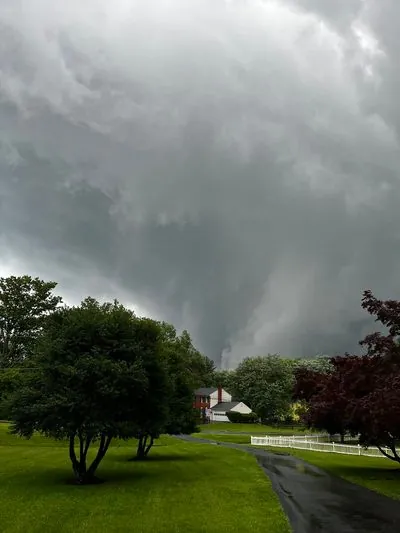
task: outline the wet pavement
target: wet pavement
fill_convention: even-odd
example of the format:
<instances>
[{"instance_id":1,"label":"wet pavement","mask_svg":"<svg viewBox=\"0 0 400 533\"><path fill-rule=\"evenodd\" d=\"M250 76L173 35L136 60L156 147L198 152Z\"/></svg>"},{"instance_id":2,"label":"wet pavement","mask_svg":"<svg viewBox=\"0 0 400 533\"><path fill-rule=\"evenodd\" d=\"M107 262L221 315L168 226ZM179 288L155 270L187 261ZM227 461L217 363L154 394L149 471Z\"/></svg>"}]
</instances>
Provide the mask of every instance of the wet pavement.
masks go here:
<instances>
[{"instance_id":1,"label":"wet pavement","mask_svg":"<svg viewBox=\"0 0 400 533\"><path fill-rule=\"evenodd\" d=\"M256 457L261 467L271 480L272 484L291 523L294 533L378 533L382 532L391 533L400 533L400 502L391 499L337 477L332 476L316 467L289 455L277 454L237 444L211 441L207 439L196 438L182 435L181 439L227 447L249 452Z\"/></svg>"}]
</instances>

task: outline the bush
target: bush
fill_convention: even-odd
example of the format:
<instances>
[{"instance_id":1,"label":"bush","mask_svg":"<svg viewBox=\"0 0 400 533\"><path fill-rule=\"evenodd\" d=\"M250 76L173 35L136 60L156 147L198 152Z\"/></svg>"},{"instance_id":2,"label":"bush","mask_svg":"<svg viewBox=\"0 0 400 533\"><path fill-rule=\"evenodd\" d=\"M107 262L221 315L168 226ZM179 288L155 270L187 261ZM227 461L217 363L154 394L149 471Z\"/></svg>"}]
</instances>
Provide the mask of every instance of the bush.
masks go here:
<instances>
[{"instance_id":1,"label":"bush","mask_svg":"<svg viewBox=\"0 0 400 533\"><path fill-rule=\"evenodd\" d=\"M296 428L300 429L304 429L305 425L301 422L290 420L288 420L262 419L261 424L269 426L279 428L295 429Z\"/></svg>"},{"instance_id":2,"label":"bush","mask_svg":"<svg viewBox=\"0 0 400 533\"><path fill-rule=\"evenodd\" d=\"M251 413L245 414L237 412L232 411L227 413L227 416L230 422L235 423L255 423L258 421L258 417L255 413Z\"/></svg>"},{"instance_id":3,"label":"bush","mask_svg":"<svg viewBox=\"0 0 400 533\"><path fill-rule=\"evenodd\" d=\"M4 402L0 402L0 422L5 421L7 421L11 419L10 412L10 410L7 404L3 401Z\"/></svg>"}]
</instances>

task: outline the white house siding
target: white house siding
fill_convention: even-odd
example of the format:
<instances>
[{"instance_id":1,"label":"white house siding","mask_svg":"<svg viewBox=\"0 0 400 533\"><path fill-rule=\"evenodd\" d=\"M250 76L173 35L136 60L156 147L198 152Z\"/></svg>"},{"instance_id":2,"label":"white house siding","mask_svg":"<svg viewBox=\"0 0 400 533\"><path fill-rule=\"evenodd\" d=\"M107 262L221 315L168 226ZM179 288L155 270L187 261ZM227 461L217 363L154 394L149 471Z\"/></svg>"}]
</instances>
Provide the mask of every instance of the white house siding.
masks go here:
<instances>
[{"instance_id":1,"label":"white house siding","mask_svg":"<svg viewBox=\"0 0 400 533\"><path fill-rule=\"evenodd\" d=\"M230 421L226 413L226 411L213 411L211 407L211 413L210 420L216 422L230 422ZM242 402L239 402L236 406L231 409L230 412L237 412L243 414L248 414L252 412L252 411L247 405Z\"/></svg>"},{"instance_id":2,"label":"white house siding","mask_svg":"<svg viewBox=\"0 0 400 533\"><path fill-rule=\"evenodd\" d=\"M241 402L233 408L232 407L231 411L238 412L242 414L248 414L252 412L252 410L246 405L242 402Z\"/></svg>"},{"instance_id":3,"label":"white house siding","mask_svg":"<svg viewBox=\"0 0 400 533\"><path fill-rule=\"evenodd\" d=\"M217 390L211 394L210 397L210 408L211 408L218 404L218 392ZM223 389L222 390L222 396L221 401L224 402L231 402L232 400L232 396L227 392Z\"/></svg>"}]
</instances>

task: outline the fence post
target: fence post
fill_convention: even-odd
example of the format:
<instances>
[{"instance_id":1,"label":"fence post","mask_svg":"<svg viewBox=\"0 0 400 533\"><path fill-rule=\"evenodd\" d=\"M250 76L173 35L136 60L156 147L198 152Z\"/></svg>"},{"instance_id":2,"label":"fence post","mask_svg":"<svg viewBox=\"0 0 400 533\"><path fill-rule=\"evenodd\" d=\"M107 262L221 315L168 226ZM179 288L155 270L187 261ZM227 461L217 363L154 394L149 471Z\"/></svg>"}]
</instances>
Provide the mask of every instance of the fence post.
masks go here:
<instances>
[{"instance_id":1,"label":"fence post","mask_svg":"<svg viewBox=\"0 0 400 533\"><path fill-rule=\"evenodd\" d=\"M336 443L332 442L332 451L335 452L335 444Z\"/></svg>"},{"instance_id":2,"label":"fence post","mask_svg":"<svg viewBox=\"0 0 400 533\"><path fill-rule=\"evenodd\" d=\"M358 445L358 450L360 456L361 454L361 447L359 443Z\"/></svg>"}]
</instances>

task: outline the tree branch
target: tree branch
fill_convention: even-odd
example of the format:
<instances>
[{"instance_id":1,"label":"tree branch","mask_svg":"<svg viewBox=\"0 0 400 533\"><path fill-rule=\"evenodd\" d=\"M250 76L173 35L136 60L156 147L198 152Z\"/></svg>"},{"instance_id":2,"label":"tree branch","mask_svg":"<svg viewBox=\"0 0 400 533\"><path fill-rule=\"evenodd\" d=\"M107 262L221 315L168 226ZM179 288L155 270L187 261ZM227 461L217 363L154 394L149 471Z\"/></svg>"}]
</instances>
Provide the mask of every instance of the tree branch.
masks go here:
<instances>
[{"instance_id":1,"label":"tree branch","mask_svg":"<svg viewBox=\"0 0 400 533\"><path fill-rule=\"evenodd\" d=\"M108 436L106 440L104 448L103 456L103 458L106 453L108 449L113 437L112 436Z\"/></svg>"},{"instance_id":2,"label":"tree branch","mask_svg":"<svg viewBox=\"0 0 400 533\"><path fill-rule=\"evenodd\" d=\"M72 463L73 469L76 474L79 469L79 463L78 463L75 451L75 433L71 433L69 439L69 453L70 459Z\"/></svg>"},{"instance_id":3,"label":"tree branch","mask_svg":"<svg viewBox=\"0 0 400 533\"><path fill-rule=\"evenodd\" d=\"M85 446L83 452L84 459L86 460L87 455L92 439L91 435L90 437L89 435L86 440Z\"/></svg>"},{"instance_id":4,"label":"tree branch","mask_svg":"<svg viewBox=\"0 0 400 533\"><path fill-rule=\"evenodd\" d=\"M391 439L391 443L389 446L389 447L393 454L394 458L395 461L400 462L400 458L398 454L397 453L395 440L392 436Z\"/></svg>"},{"instance_id":5,"label":"tree branch","mask_svg":"<svg viewBox=\"0 0 400 533\"><path fill-rule=\"evenodd\" d=\"M84 453L84 444L81 431L78 432L79 444L80 462L82 465L82 461Z\"/></svg>"},{"instance_id":6,"label":"tree branch","mask_svg":"<svg viewBox=\"0 0 400 533\"><path fill-rule=\"evenodd\" d=\"M105 434L102 434L100 440L98 453L102 453L103 447L104 449L105 441Z\"/></svg>"},{"instance_id":7,"label":"tree branch","mask_svg":"<svg viewBox=\"0 0 400 533\"><path fill-rule=\"evenodd\" d=\"M154 443L154 439L151 435L150 439L150 443L149 443L144 451L144 455L147 456Z\"/></svg>"},{"instance_id":8,"label":"tree branch","mask_svg":"<svg viewBox=\"0 0 400 533\"><path fill-rule=\"evenodd\" d=\"M101 461L104 457L108 449L112 439L112 436L108 435L107 437L103 432L100 439L100 442L97 454L94 460L90 466L88 470L88 477L94 476L94 475Z\"/></svg>"},{"instance_id":9,"label":"tree branch","mask_svg":"<svg viewBox=\"0 0 400 533\"><path fill-rule=\"evenodd\" d=\"M395 456L392 456L385 451L384 450L381 446L377 445L377 447L382 454L389 459L396 462L400 462L400 459L396 452Z\"/></svg>"}]
</instances>

